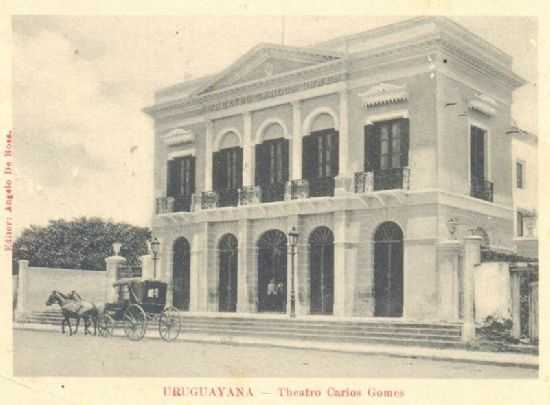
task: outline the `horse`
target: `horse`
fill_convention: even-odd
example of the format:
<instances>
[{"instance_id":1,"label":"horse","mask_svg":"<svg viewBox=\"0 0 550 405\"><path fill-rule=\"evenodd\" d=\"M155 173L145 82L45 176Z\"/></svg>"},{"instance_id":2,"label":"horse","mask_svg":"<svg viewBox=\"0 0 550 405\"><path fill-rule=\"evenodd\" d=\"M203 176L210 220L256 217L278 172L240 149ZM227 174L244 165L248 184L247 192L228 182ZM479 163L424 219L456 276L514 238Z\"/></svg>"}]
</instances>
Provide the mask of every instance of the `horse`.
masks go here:
<instances>
[{"instance_id":1,"label":"horse","mask_svg":"<svg viewBox=\"0 0 550 405\"><path fill-rule=\"evenodd\" d=\"M76 334L78 330L78 326L81 318L84 319L85 329L85 336L90 332L88 330L90 319L94 326L94 335L97 335L97 322L99 314L98 308L92 303L85 301L79 301L69 298L62 293L54 290L50 295L46 303L47 307L53 304L58 304L62 311L64 318L62 322L62 333L65 333L65 323L67 323L69 327L69 336L73 335L70 319L72 318L77 320L76 326L74 334Z\"/></svg>"}]
</instances>

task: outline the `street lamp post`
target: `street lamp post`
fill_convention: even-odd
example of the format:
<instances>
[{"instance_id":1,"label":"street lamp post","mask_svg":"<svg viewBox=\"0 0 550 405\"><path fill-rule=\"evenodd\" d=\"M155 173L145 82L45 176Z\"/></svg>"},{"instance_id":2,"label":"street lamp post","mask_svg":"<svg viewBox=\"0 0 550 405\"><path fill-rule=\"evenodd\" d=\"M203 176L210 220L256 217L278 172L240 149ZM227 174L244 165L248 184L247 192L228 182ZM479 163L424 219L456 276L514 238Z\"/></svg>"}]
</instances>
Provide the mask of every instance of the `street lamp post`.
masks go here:
<instances>
[{"instance_id":1,"label":"street lamp post","mask_svg":"<svg viewBox=\"0 0 550 405\"><path fill-rule=\"evenodd\" d=\"M296 318L295 303L295 278L294 259L296 252L296 247L299 234L294 226L288 233L289 242L291 258L291 278L290 301L290 318Z\"/></svg>"},{"instance_id":2,"label":"street lamp post","mask_svg":"<svg viewBox=\"0 0 550 405\"><path fill-rule=\"evenodd\" d=\"M150 244L151 251L152 255L153 265L153 278L156 279L156 272L158 257L160 245L160 242L157 237L154 237Z\"/></svg>"}]
</instances>

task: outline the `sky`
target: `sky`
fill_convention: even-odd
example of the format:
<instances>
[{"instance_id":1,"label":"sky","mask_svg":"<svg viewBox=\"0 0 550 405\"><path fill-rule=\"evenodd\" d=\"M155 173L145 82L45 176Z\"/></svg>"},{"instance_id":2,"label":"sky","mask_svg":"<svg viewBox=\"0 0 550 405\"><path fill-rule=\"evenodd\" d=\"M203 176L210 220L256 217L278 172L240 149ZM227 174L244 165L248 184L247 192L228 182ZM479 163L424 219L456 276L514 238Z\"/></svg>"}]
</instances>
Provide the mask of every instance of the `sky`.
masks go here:
<instances>
[{"instance_id":1,"label":"sky","mask_svg":"<svg viewBox=\"0 0 550 405\"><path fill-rule=\"evenodd\" d=\"M157 89L183 81L184 75L196 78L222 70L259 42L281 43L282 22L281 16L241 17L202 16L198 17L14 16L13 21L13 119L15 155L15 234L32 224L45 225L51 219L97 216L144 226L150 225L153 202L152 170L153 158L153 131L151 119L142 112L143 108L152 104L153 94ZM537 28L535 19L523 17L492 17L489 24L486 17L452 17L456 21L514 57L514 71L530 82L514 93L513 116L520 127L537 133L536 100L537 68ZM341 35L352 34L405 19L400 17L338 17L293 16L285 18L285 45L305 46Z\"/></svg>"}]
</instances>

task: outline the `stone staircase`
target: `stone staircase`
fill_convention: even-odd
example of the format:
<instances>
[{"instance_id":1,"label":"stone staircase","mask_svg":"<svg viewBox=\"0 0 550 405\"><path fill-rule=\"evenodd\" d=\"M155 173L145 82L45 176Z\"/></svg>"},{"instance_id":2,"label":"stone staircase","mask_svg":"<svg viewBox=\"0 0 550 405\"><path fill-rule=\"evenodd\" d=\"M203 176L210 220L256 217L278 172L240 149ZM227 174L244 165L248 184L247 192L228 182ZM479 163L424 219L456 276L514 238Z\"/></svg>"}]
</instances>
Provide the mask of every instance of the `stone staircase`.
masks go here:
<instances>
[{"instance_id":1,"label":"stone staircase","mask_svg":"<svg viewBox=\"0 0 550 405\"><path fill-rule=\"evenodd\" d=\"M465 344L461 343L461 324L455 323L422 322L404 321L389 319L360 319L344 320L316 319L315 317L294 319L266 316L229 315L217 316L210 314L203 316L192 314L182 313L182 334L191 335L205 335L231 338L236 336L254 338L270 339L352 343L359 344L390 344L414 346L449 348L463 348ZM61 313L57 311L43 311L29 313L19 318L18 322L27 323L61 325ZM148 325L148 329L156 330L158 323L152 320Z\"/></svg>"}]
</instances>

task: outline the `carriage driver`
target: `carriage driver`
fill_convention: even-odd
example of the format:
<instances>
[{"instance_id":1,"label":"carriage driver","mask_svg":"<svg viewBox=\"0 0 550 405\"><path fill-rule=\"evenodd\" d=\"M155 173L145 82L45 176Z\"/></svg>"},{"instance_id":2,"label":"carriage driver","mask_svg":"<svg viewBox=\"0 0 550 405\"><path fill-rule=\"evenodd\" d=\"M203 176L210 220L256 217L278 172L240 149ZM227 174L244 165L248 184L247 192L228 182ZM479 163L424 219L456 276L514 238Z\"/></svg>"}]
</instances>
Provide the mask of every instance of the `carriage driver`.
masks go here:
<instances>
[{"instance_id":1,"label":"carriage driver","mask_svg":"<svg viewBox=\"0 0 550 405\"><path fill-rule=\"evenodd\" d=\"M82 301L82 297L74 290L73 290L68 294L68 298L73 300L76 301Z\"/></svg>"}]
</instances>

